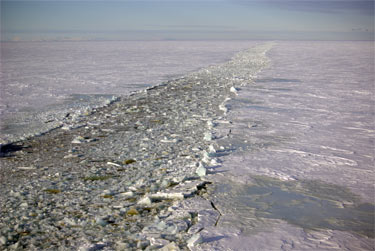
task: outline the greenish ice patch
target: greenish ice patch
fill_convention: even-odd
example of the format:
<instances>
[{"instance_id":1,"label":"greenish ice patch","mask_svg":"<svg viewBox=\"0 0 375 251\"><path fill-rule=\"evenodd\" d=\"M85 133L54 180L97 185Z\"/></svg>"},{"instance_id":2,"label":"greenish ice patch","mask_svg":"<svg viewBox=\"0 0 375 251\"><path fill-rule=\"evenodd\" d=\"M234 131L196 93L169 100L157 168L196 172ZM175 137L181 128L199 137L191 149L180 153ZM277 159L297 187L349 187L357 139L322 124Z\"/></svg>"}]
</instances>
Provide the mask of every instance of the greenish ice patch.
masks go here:
<instances>
[{"instance_id":1,"label":"greenish ice patch","mask_svg":"<svg viewBox=\"0 0 375 251\"><path fill-rule=\"evenodd\" d=\"M375 208L374 204L366 203L360 203L360 198L344 187L326 183L319 181L284 181L264 176L255 176L250 184L245 185L230 183L222 184L218 184L215 189L215 201L219 207L221 207L224 213L226 207L242 209L232 213L240 213L239 217L259 219L263 218L280 219L308 230L330 229L335 230L346 231L374 238L374 226Z\"/></svg>"}]
</instances>

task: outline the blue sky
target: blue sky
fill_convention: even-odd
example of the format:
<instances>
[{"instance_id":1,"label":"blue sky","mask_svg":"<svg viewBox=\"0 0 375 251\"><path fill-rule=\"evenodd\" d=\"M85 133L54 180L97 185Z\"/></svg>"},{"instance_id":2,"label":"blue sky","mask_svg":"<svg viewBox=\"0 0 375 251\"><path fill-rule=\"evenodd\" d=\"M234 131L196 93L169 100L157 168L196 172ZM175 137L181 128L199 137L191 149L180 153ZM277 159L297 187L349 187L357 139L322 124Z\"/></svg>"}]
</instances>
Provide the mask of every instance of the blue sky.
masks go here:
<instances>
[{"instance_id":1,"label":"blue sky","mask_svg":"<svg viewBox=\"0 0 375 251\"><path fill-rule=\"evenodd\" d=\"M372 40L374 36L374 1L350 0L301 0L297 1L283 0L268 1L212 0L199 1L165 0L132 1L128 0L116 1L47 1L20 1L16 0L6 1L1 0L1 40L150 40L163 40L170 39L174 40L227 39L296 39Z\"/></svg>"}]
</instances>

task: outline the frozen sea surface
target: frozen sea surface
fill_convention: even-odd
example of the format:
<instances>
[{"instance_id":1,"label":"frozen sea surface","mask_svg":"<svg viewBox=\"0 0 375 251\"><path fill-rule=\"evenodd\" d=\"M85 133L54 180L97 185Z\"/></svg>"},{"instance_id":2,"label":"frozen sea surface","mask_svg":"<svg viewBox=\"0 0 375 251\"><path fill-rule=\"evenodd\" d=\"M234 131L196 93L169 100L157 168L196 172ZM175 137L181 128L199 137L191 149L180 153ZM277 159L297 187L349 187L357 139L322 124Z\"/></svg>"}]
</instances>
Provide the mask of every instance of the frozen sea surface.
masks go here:
<instances>
[{"instance_id":1,"label":"frozen sea surface","mask_svg":"<svg viewBox=\"0 0 375 251\"><path fill-rule=\"evenodd\" d=\"M10 141L42 132L59 125L59 120L72 113L84 113L89 108L106 105L116 98L112 95L126 95L133 91L137 91L186 74L201 68L226 61L235 53L250 47L255 42L240 41L119 41L91 42L35 42L1 43L1 97L0 104L1 140Z\"/></svg>"},{"instance_id":2,"label":"frozen sea surface","mask_svg":"<svg viewBox=\"0 0 375 251\"><path fill-rule=\"evenodd\" d=\"M223 113L221 119L207 120L207 127L215 131L204 134L204 140L210 144L209 151L205 153L201 164L206 175L202 174L202 178L212 182L204 196L183 200L173 209L197 213L197 220L189 232L196 234L188 243L191 250L374 250L374 81L374 44L370 42L279 42L274 44L271 50L264 50L233 59L235 63L201 70L200 72L207 82L215 84L225 83L230 85L230 97L218 107ZM112 96L104 87L103 92L86 92L101 94L93 99L89 96L80 94L67 100L68 94L63 94L62 103L67 102L68 107L75 107L79 110L92 106L82 104L100 100L105 104ZM253 69L256 65L264 67L264 51L268 52L269 66L260 73L253 84ZM251 64L254 54L262 59L260 64ZM251 47L252 43L245 43L243 47ZM197 65L191 65L192 72ZM59 103L54 103L55 107L60 107ZM183 68L187 73L191 69ZM241 48L237 46L232 52Z\"/></svg>"},{"instance_id":3,"label":"frozen sea surface","mask_svg":"<svg viewBox=\"0 0 375 251\"><path fill-rule=\"evenodd\" d=\"M196 249L204 250L374 250L374 174L374 141L375 137L374 108L374 42L278 42L268 53L271 64L259 74L255 83L240 87L239 95L226 104L229 109L228 118L232 123L219 126L217 132L219 144L225 146L231 154L217 153L222 162L221 167L213 167L211 171L216 182L211 199L221 215L216 225L202 231L202 244Z\"/></svg>"}]
</instances>

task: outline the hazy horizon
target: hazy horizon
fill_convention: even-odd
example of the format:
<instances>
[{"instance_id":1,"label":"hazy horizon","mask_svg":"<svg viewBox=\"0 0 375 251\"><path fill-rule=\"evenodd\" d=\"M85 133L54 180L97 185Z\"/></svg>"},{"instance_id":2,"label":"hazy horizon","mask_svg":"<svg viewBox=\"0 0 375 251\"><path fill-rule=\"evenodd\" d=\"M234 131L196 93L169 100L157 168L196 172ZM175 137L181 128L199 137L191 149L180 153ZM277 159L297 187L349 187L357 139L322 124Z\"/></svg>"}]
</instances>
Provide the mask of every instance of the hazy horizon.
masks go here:
<instances>
[{"instance_id":1,"label":"hazy horizon","mask_svg":"<svg viewBox=\"0 0 375 251\"><path fill-rule=\"evenodd\" d=\"M1 41L36 41L118 40L374 40L374 1L351 0L337 1L293 1L288 0L268 1L207 0L203 1L154 0L138 1L125 0L117 1L31 1L1 1Z\"/></svg>"}]
</instances>

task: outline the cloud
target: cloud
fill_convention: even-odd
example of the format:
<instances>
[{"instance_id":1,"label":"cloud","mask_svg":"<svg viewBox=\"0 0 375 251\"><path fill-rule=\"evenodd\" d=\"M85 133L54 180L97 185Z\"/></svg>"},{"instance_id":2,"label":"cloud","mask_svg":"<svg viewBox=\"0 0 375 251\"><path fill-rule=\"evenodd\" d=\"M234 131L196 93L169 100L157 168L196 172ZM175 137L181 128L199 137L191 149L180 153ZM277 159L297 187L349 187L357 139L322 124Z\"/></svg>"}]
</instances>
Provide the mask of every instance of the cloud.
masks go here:
<instances>
[{"instance_id":1,"label":"cloud","mask_svg":"<svg viewBox=\"0 0 375 251\"><path fill-rule=\"evenodd\" d=\"M238 28L234 26L220 25L176 25L170 24L172 25L147 25L147 27L161 29L165 29L190 30L233 30Z\"/></svg>"},{"instance_id":2,"label":"cloud","mask_svg":"<svg viewBox=\"0 0 375 251\"><path fill-rule=\"evenodd\" d=\"M374 16L374 1L372 0L312 0L260 0L252 0L248 1L240 0L230 0L232 3L244 5L244 6L261 5L269 7L274 7L291 11L311 12L320 13L327 13L336 14L348 12L354 12L357 14Z\"/></svg>"},{"instance_id":3,"label":"cloud","mask_svg":"<svg viewBox=\"0 0 375 251\"><path fill-rule=\"evenodd\" d=\"M155 3L160 2L182 3L191 2L228 2L225 0L111 0L107 2L138 2L136 3L145 2ZM99 0L1 0L1 2L105 2L107 1Z\"/></svg>"}]
</instances>

